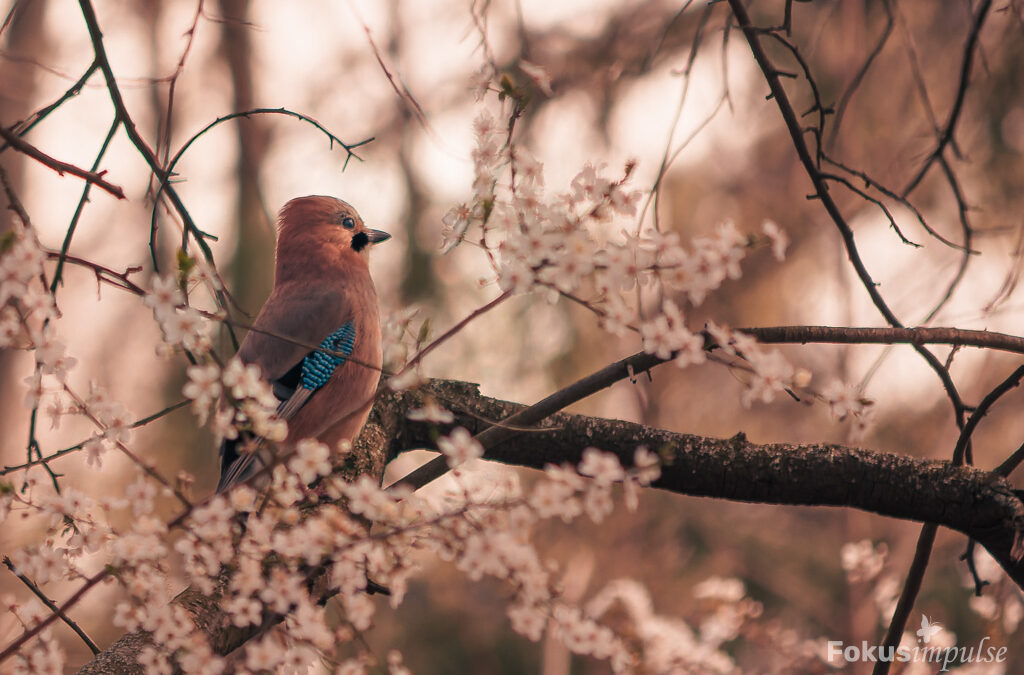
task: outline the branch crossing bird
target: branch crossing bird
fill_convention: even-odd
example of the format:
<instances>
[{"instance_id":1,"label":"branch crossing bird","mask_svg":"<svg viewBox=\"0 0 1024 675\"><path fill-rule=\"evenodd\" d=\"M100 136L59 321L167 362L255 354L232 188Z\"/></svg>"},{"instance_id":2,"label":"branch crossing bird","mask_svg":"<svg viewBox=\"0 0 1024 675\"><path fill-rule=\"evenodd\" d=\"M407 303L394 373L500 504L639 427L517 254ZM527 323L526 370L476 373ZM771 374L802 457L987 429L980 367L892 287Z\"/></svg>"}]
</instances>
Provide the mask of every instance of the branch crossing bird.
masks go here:
<instances>
[{"instance_id":1,"label":"branch crossing bird","mask_svg":"<svg viewBox=\"0 0 1024 675\"><path fill-rule=\"evenodd\" d=\"M382 355L378 300L368 267L369 248L390 238L389 233L367 228L353 207L339 199L313 195L289 201L279 213L274 288L238 351L242 363L258 365L279 401L277 416L288 421L289 430L283 446L292 446L301 439L317 438L334 450L342 440L353 441L367 420L381 371ZM221 477L217 489L219 493L245 480L273 461L274 451L263 439L246 432L221 444Z\"/></svg>"}]
</instances>

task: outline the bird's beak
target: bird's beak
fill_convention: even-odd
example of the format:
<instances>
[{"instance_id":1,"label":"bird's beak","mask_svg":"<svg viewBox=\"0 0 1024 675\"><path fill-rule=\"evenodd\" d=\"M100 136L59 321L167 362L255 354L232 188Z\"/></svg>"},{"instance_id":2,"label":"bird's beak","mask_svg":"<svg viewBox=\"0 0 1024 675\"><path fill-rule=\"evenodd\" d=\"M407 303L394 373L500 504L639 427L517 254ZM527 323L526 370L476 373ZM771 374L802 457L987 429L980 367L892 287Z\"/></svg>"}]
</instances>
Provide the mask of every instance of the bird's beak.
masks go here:
<instances>
[{"instance_id":1,"label":"bird's beak","mask_svg":"<svg viewBox=\"0 0 1024 675\"><path fill-rule=\"evenodd\" d=\"M381 230L367 229L365 231L371 244L378 244L391 238L390 234Z\"/></svg>"}]
</instances>

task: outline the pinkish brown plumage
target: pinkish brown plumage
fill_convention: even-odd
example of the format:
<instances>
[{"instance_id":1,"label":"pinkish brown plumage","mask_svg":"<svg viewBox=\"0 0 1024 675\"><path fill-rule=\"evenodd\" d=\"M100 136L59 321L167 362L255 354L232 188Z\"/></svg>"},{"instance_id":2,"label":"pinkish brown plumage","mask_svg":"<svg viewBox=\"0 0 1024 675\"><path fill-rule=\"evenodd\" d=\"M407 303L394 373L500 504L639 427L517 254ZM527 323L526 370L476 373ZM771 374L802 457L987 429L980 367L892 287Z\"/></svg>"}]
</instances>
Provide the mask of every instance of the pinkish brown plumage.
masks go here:
<instances>
[{"instance_id":1,"label":"pinkish brown plumage","mask_svg":"<svg viewBox=\"0 0 1024 675\"><path fill-rule=\"evenodd\" d=\"M343 201L323 196L309 196L288 201L279 214L274 288L237 353L243 362L259 365L264 376L275 385L275 392L282 400L282 410L293 391L304 394L291 402L301 404L288 421L289 431L285 445L307 438L318 438L334 450L341 440L352 440L361 429L369 413L381 371L382 357L378 301L368 268L368 252L372 245L390 237L386 233L366 228L356 211ZM325 384L305 393L298 382L299 369L310 350L351 321L356 334L349 357L334 370ZM257 469L259 463L238 453L237 443L224 446L220 491L244 479Z\"/></svg>"}]
</instances>

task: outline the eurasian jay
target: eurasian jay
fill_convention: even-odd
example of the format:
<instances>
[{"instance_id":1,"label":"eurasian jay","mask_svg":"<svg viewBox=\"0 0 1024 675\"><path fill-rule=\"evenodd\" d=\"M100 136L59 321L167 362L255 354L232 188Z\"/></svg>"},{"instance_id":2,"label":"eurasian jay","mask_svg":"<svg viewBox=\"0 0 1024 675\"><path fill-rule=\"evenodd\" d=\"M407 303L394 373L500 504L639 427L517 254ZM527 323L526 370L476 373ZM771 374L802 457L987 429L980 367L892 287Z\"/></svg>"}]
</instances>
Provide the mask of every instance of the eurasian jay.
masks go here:
<instances>
[{"instance_id":1,"label":"eurasian jay","mask_svg":"<svg viewBox=\"0 0 1024 675\"><path fill-rule=\"evenodd\" d=\"M285 447L305 438L317 438L333 450L343 440L354 440L364 424L371 409L382 366L381 333L377 295L368 269L368 252L372 245L390 239L389 233L367 228L351 205L328 196L310 196L292 199L279 211L274 288L237 353L243 363L258 365L280 401L277 414L289 423ZM251 476L269 460L269 450L260 439L242 436L222 443L219 492ZM255 446L257 451L242 451L245 443ZM310 350L309 344L333 352Z\"/></svg>"}]
</instances>

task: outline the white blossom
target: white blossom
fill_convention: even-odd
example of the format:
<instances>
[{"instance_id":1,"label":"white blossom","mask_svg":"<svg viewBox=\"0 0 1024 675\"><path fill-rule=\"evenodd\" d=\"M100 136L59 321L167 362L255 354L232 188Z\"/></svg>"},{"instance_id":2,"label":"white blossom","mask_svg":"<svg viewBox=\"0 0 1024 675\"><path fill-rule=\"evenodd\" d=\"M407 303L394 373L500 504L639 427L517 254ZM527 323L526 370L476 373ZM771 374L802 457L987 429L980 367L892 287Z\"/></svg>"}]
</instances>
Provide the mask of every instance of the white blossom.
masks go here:
<instances>
[{"instance_id":1,"label":"white blossom","mask_svg":"<svg viewBox=\"0 0 1024 675\"><path fill-rule=\"evenodd\" d=\"M438 439L438 448L446 457L450 467L454 468L483 455L484 450L481 444L463 427L458 427L449 434Z\"/></svg>"}]
</instances>

